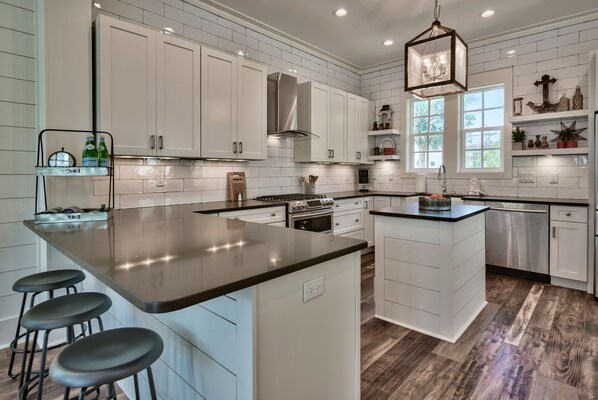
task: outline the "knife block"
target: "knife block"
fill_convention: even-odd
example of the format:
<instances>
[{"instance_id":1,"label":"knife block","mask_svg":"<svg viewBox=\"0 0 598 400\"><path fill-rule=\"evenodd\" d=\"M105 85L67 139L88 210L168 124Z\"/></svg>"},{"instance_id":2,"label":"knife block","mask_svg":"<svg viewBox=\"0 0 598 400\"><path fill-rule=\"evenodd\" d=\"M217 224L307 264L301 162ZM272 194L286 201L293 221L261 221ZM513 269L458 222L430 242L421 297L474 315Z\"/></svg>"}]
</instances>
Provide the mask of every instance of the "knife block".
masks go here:
<instances>
[{"instance_id":1,"label":"knife block","mask_svg":"<svg viewBox=\"0 0 598 400\"><path fill-rule=\"evenodd\" d=\"M230 201L247 200L247 194L245 172L227 172L227 178L228 196Z\"/></svg>"}]
</instances>

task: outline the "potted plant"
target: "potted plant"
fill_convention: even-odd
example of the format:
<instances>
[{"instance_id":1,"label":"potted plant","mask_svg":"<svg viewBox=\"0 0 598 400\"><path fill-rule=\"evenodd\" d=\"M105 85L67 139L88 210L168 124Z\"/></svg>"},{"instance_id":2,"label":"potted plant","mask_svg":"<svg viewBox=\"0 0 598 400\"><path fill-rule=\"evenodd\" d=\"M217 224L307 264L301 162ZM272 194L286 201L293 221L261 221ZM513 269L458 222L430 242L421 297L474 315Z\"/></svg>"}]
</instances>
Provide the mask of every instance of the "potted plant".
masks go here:
<instances>
[{"instance_id":1,"label":"potted plant","mask_svg":"<svg viewBox=\"0 0 598 400\"><path fill-rule=\"evenodd\" d=\"M512 150L523 150L523 144L526 138L525 131L519 127L516 127L512 132Z\"/></svg>"}]
</instances>

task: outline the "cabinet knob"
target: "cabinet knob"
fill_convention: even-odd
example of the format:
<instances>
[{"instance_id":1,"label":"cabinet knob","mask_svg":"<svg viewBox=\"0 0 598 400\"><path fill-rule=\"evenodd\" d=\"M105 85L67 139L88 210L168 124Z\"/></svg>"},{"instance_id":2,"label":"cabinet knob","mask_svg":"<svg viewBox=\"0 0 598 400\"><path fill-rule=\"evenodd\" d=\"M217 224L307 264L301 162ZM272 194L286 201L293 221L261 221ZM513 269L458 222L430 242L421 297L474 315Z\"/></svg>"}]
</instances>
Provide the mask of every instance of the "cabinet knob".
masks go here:
<instances>
[{"instance_id":1,"label":"cabinet knob","mask_svg":"<svg viewBox=\"0 0 598 400\"><path fill-rule=\"evenodd\" d=\"M359 205L359 202L355 202L355 205Z\"/></svg>"},{"instance_id":2,"label":"cabinet knob","mask_svg":"<svg viewBox=\"0 0 598 400\"><path fill-rule=\"evenodd\" d=\"M338 223L335 223L335 226L340 226L340 223L336 222Z\"/></svg>"},{"instance_id":3,"label":"cabinet knob","mask_svg":"<svg viewBox=\"0 0 598 400\"><path fill-rule=\"evenodd\" d=\"M360 220L359 219L355 219L355 222L360 222Z\"/></svg>"},{"instance_id":4,"label":"cabinet knob","mask_svg":"<svg viewBox=\"0 0 598 400\"><path fill-rule=\"evenodd\" d=\"M341 206L338 204L336 204L335 207L338 208Z\"/></svg>"},{"instance_id":5,"label":"cabinet knob","mask_svg":"<svg viewBox=\"0 0 598 400\"><path fill-rule=\"evenodd\" d=\"M567 216L571 216L571 212L566 212L565 215Z\"/></svg>"},{"instance_id":6,"label":"cabinet knob","mask_svg":"<svg viewBox=\"0 0 598 400\"><path fill-rule=\"evenodd\" d=\"M276 215L276 213L271 213L271 217L275 217Z\"/></svg>"}]
</instances>

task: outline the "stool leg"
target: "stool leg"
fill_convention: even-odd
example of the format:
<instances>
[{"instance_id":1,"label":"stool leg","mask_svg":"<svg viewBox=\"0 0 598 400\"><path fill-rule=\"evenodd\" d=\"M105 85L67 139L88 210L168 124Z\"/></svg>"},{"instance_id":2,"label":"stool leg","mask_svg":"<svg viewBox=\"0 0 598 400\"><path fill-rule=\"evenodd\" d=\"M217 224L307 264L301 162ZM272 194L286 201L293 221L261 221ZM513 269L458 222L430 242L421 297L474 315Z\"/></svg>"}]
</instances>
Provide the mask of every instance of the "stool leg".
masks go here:
<instances>
[{"instance_id":1,"label":"stool leg","mask_svg":"<svg viewBox=\"0 0 598 400\"><path fill-rule=\"evenodd\" d=\"M24 388L24 394L23 398L27 398L27 397L29 390L29 386L31 379L32 368L33 362L35 355L35 348L37 341L39 331L35 331L33 337L33 341L31 345L31 352L30 357L28 361L28 365L27 372L25 376L25 380L23 384ZM39 375L38 378L39 380Z\"/></svg>"},{"instance_id":2,"label":"stool leg","mask_svg":"<svg viewBox=\"0 0 598 400\"><path fill-rule=\"evenodd\" d=\"M23 386L25 374L25 368L27 361L28 346L30 338L30 334L31 332L32 331L28 330L26 332L25 341L22 359L21 369L19 383L19 389ZM33 353L32 351L32 355L33 357Z\"/></svg>"},{"instance_id":3,"label":"stool leg","mask_svg":"<svg viewBox=\"0 0 598 400\"><path fill-rule=\"evenodd\" d=\"M65 390L63 398L63 400L68 400L70 395L70 387L66 387Z\"/></svg>"},{"instance_id":4,"label":"stool leg","mask_svg":"<svg viewBox=\"0 0 598 400\"><path fill-rule=\"evenodd\" d=\"M140 400L139 386L138 379L138 375L136 374L134 374L134 380L135 396L135 400Z\"/></svg>"},{"instance_id":5,"label":"stool leg","mask_svg":"<svg viewBox=\"0 0 598 400\"><path fill-rule=\"evenodd\" d=\"M46 357L47 350L50 330L46 330L45 332L41 358L40 370L38 380L39 378L38 391L37 400L42 400L43 387L43 383L45 375L45 371Z\"/></svg>"},{"instance_id":6,"label":"stool leg","mask_svg":"<svg viewBox=\"0 0 598 400\"><path fill-rule=\"evenodd\" d=\"M11 357L8 372L8 376L14 380L18 375L12 373L14 363L20 334L22 316L23 316L27 298L27 293L23 293L23 297L19 315L15 334L15 338L11 344Z\"/></svg>"},{"instance_id":7,"label":"stool leg","mask_svg":"<svg viewBox=\"0 0 598 400\"><path fill-rule=\"evenodd\" d=\"M151 366L146 369L148 377L149 386L150 390L151 400L157 400L157 399L154 382L153 375L151 368Z\"/></svg>"},{"instance_id":8,"label":"stool leg","mask_svg":"<svg viewBox=\"0 0 598 400\"><path fill-rule=\"evenodd\" d=\"M81 391L78 397L79 400L84 400L87 389L86 387L82 388L81 387Z\"/></svg>"},{"instance_id":9,"label":"stool leg","mask_svg":"<svg viewBox=\"0 0 598 400\"><path fill-rule=\"evenodd\" d=\"M92 320L89 320L88 323L89 333L90 335L93 334L92 324Z\"/></svg>"},{"instance_id":10,"label":"stool leg","mask_svg":"<svg viewBox=\"0 0 598 400\"><path fill-rule=\"evenodd\" d=\"M104 328L102 320L100 316L97 317L97 319L100 333L101 332L105 331L104 330Z\"/></svg>"}]
</instances>

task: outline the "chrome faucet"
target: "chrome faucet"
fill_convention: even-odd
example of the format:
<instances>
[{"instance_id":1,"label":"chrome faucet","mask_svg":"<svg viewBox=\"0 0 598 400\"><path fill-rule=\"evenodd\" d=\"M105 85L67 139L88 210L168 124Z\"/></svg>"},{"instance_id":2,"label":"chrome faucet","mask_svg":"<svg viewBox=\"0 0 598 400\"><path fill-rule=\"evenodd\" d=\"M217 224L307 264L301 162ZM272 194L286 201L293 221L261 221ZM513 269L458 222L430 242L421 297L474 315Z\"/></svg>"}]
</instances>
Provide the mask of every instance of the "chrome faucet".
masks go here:
<instances>
[{"instance_id":1,"label":"chrome faucet","mask_svg":"<svg viewBox=\"0 0 598 400\"><path fill-rule=\"evenodd\" d=\"M442 182L441 187L443 196L448 194L446 180L446 169L444 165L445 164L441 164L438 170L438 174L437 179Z\"/></svg>"}]
</instances>

